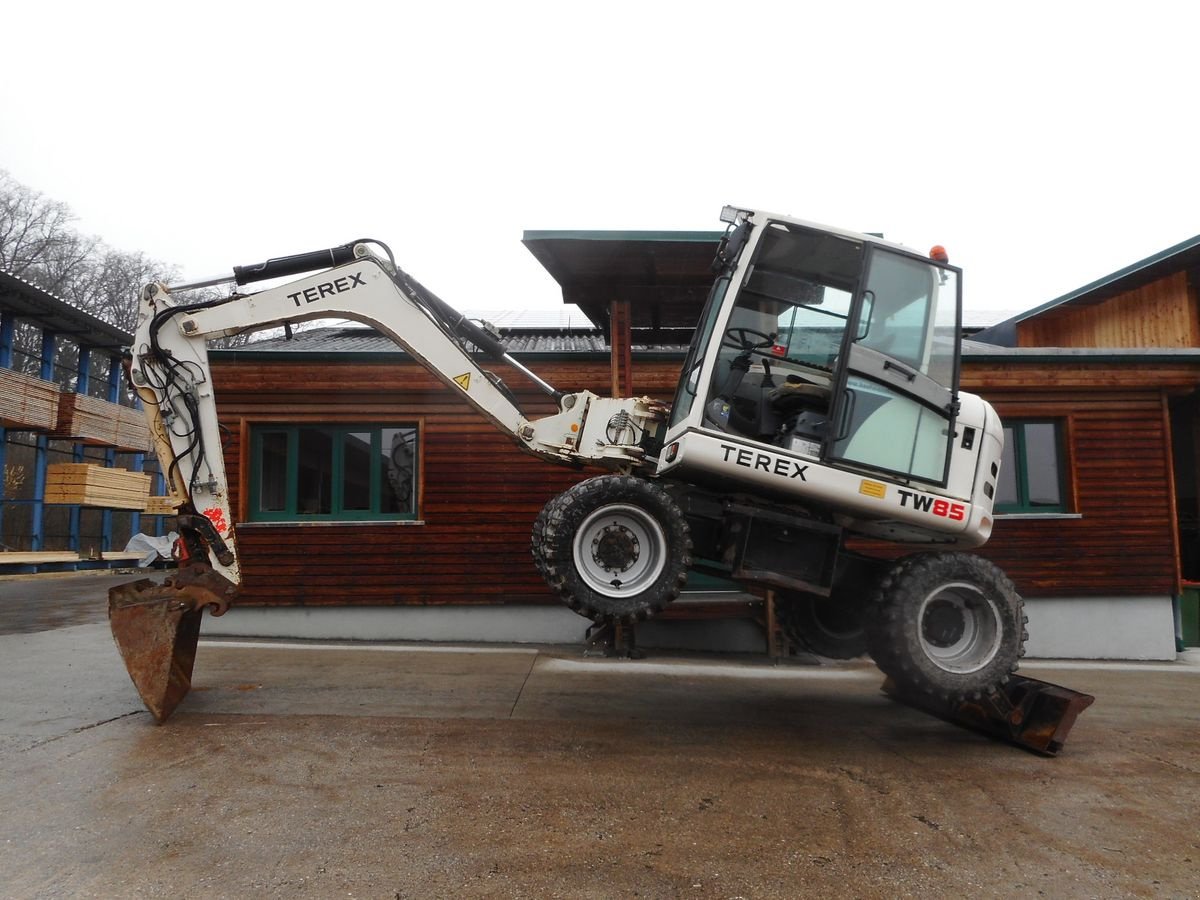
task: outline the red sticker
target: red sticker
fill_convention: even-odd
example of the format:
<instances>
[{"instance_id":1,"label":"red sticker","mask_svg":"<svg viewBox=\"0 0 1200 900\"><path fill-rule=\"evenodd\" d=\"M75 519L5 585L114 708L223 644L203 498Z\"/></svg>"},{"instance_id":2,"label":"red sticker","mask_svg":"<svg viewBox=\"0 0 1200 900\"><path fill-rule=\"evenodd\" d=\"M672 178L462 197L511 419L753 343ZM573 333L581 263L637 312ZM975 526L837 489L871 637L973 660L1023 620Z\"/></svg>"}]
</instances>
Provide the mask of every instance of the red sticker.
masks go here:
<instances>
[{"instance_id":1,"label":"red sticker","mask_svg":"<svg viewBox=\"0 0 1200 900\"><path fill-rule=\"evenodd\" d=\"M204 510L203 515L211 520L218 533L222 535L226 534L229 527L223 512L220 508L214 506Z\"/></svg>"}]
</instances>

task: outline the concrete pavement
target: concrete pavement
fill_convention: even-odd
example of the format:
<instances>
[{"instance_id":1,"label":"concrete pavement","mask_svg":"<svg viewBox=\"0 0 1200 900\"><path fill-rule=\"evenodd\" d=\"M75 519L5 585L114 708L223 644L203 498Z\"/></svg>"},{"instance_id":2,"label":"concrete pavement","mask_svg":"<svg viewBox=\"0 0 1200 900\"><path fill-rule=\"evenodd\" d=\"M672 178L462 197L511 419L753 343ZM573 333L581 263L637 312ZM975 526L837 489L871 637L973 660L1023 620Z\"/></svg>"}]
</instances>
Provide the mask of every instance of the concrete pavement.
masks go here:
<instances>
[{"instance_id":1,"label":"concrete pavement","mask_svg":"<svg viewBox=\"0 0 1200 900\"><path fill-rule=\"evenodd\" d=\"M656 656L640 662L582 659L576 647L321 646L204 641L199 650L193 692L166 726L156 727L141 709L103 623L0 634L0 897L444 897L902 897L906 896L1193 897L1200 893L1200 667L1192 665L1028 666L1025 672L1096 694L1061 757L1047 760L983 739L886 700L872 666L771 667L754 658Z\"/></svg>"}]
</instances>

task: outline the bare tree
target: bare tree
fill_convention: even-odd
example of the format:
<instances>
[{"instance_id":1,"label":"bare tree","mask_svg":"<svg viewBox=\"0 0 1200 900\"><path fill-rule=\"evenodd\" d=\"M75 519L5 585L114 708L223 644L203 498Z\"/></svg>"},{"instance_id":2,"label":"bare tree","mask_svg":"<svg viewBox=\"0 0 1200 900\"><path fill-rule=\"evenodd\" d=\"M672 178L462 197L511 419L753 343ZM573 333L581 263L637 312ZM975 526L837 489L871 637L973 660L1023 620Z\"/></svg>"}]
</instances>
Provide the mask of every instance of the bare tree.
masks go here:
<instances>
[{"instance_id":1,"label":"bare tree","mask_svg":"<svg viewBox=\"0 0 1200 900\"><path fill-rule=\"evenodd\" d=\"M63 298L78 308L129 333L136 327L137 299L141 287L154 280L170 282L178 279L178 268L153 259L140 252L116 250L95 237L81 235L74 227L75 218L69 207L27 187L0 168L0 268ZM248 336L236 336L215 342L215 346L239 346L247 342ZM188 303L218 297L215 291L189 293Z\"/></svg>"},{"instance_id":2,"label":"bare tree","mask_svg":"<svg viewBox=\"0 0 1200 900\"><path fill-rule=\"evenodd\" d=\"M135 330L138 292L143 285L154 280L172 280L176 273L172 267L167 267L139 252L117 251L100 243L89 258L87 264L65 281L59 293L73 304L99 318L126 331Z\"/></svg>"},{"instance_id":3,"label":"bare tree","mask_svg":"<svg viewBox=\"0 0 1200 900\"><path fill-rule=\"evenodd\" d=\"M55 293L72 277L78 277L98 243L95 238L81 236L72 226L74 217L66 203L51 200L21 184L0 169L0 267Z\"/></svg>"}]
</instances>

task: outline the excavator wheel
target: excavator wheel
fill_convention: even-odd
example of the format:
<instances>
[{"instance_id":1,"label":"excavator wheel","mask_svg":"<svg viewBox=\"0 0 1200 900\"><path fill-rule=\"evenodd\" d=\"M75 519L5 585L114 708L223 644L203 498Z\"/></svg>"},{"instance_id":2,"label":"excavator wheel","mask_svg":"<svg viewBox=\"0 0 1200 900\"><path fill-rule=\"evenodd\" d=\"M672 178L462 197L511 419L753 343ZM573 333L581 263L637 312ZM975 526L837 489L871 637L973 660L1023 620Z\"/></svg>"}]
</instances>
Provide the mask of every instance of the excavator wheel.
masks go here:
<instances>
[{"instance_id":1,"label":"excavator wheel","mask_svg":"<svg viewBox=\"0 0 1200 900\"><path fill-rule=\"evenodd\" d=\"M980 698L1006 682L1018 666L1027 637L1022 599L1004 573L986 559L958 551L913 554L898 561L883 579L864 619L869 650L879 668L903 689L951 701Z\"/></svg>"},{"instance_id":2,"label":"excavator wheel","mask_svg":"<svg viewBox=\"0 0 1200 900\"><path fill-rule=\"evenodd\" d=\"M865 655L868 651L866 636L862 622L863 603L850 596L841 596L836 590L831 597L822 597L809 593L782 593L775 602L779 625L792 643L815 654L832 659L851 659Z\"/></svg>"},{"instance_id":3,"label":"excavator wheel","mask_svg":"<svg viewBox=\"0 0 1200 900\"><path fill-rule=\"evenodd\" d=\"M538 570L567 606L595 621L630 623L650 617L677 597L686 580L691 561L690 531L680 509L662 488L646 480L625 475L602 475L579 483L550 501L536 520L532 537L532 551Z\"/></svg>"}]
</instances>

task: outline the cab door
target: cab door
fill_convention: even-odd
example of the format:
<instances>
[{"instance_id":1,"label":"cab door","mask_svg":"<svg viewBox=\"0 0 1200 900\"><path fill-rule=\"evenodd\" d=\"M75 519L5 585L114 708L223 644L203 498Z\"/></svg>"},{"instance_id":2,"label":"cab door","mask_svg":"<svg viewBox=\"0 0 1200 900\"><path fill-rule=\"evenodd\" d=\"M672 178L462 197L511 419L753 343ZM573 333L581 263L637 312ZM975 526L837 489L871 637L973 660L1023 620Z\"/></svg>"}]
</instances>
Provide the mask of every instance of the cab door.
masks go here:
<instances>
[{"instance_id":1,"label":"cab door","mask_svg":"<svg viewBox=\"0 0 1200 900\"><path fill-rule=\"evenodd\" d=\"M959 270L874 245L866 261L867 273L857 306L856 328L847 336L835 394L826 458L938 485L946 484L956 411L959 361L960 280Z\"/></svg>"}]
</instances>

